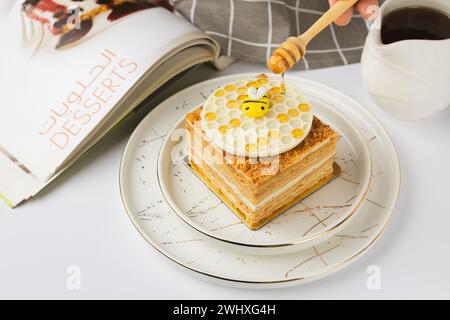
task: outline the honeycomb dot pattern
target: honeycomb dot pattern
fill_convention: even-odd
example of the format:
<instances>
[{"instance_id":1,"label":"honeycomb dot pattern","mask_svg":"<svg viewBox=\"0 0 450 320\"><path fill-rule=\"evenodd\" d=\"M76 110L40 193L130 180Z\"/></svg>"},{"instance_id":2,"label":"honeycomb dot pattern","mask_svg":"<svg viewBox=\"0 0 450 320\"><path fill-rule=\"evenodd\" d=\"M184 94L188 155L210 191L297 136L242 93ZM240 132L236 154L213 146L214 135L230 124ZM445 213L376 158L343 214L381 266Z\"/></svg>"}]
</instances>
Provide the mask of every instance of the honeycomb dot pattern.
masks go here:
<instances>
[{"instance_id":1,"label":"honeycomb dot pattern","mask_svg":"<svg viewBox=\"0 0 450 320\"><path fill-rule=\"evenodd\" d=\"M208 140L217 147L227 152L239 156L258 157L270 157L283 153L293 148L303 141L311 129L313 119L313 115L310 105L306 100L302 91L294 85L288 84L284 93L281 89L281 80L269 78L263 74L252 79L242 80L231 83L217 89L210 95L204 104L201 114L201 126ZM259 118L252 118L245 114L241 107L244 101L248 98L247 93L248 87L266 87L269 98L269 111Z\"/></svg>"}]
</instances>

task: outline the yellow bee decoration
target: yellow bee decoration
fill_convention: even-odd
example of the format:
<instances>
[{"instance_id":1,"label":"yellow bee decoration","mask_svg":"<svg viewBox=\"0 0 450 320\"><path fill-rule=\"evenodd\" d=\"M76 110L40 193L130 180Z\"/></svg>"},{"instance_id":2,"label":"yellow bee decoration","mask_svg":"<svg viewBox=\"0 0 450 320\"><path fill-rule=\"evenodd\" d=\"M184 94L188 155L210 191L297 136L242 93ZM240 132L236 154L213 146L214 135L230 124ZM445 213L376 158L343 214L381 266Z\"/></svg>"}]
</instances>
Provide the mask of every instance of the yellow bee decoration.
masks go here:
<instances>
[{"instance_id":1,"label":"yellow bee decoration","mask_svg":"<svg viewBox=\"0 0 450 320\"><path fill-rule=\"evenodd\" d=\"M270 102L269 98L267 94L267 89L263 87L258 88L254 87L248 87L247 95L244 100L241 106L242 111L248 116L252 118L259 118L264 116L268 111L270 107Z\"/></svg>"}]
</instances>

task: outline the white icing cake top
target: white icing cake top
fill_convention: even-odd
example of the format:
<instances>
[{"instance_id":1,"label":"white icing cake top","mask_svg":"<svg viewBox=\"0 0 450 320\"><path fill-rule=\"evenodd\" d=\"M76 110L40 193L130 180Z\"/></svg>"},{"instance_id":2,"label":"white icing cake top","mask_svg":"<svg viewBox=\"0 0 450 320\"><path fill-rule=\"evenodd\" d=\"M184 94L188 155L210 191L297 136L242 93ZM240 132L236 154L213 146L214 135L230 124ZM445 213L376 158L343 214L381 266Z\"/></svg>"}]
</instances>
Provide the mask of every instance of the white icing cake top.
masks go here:
<instances>
[{"instance_id":1,"label":"white icing cake top","mask_svg":"<svg viewBox=\"0 0 450 320\"><path fill-rule=\"evenodd\" d=\"M274 156L285 152L293 148L303 141L308 134L312 126L313 116L310 105L306 100L302 91L298 87L287 84L285 93L281 92L281 81L261 76L252 79L242 80L231 83L219 88L212 93L204 104L201 114L201 126L207 137L215 146L229 153L240 156L261 157ZM256 89L247 89L255 86Z\"/></svg>"}]
</instances>

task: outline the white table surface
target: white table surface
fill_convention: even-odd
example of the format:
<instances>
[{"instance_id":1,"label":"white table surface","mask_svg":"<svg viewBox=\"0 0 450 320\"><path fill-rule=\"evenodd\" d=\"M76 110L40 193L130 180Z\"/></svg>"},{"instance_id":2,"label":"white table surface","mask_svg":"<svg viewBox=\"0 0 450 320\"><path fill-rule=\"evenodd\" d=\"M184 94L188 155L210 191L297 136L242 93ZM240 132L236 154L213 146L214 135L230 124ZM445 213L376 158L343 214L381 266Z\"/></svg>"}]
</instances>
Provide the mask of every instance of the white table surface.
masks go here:
<instances>
[{"instance_id":1,"label":"white table surface","mask_svg":"<svg viewBox=\"0 0 450 320\"><path fill-rule=\"evenodd\" d=\"M432 118L416 122L402 122L389 117L376 107L365 92L361 81L359 64L305 72L291 72L291 75L312 79L336 88L358 101L381 121L391 136L399 154L402 173L402 183L399 204L387 230L375 245L360 259L348 267L328 277L302 286L273 290L248 290L225 287L209 283L178 267L148 245L133 227L122 206L118 183L120 160L126 143L136 124L131 123L98 146L37 197L13 210L0 204L0 298L79 299L88 298L165 299L261 299L370 298L450 298L450 231L450 109ZM179 87L216 76L241 72L261 72L263 66L239 62L221 73L204 66L180 80ZM377 265L381 271L381 290L369 290L366 285L367 269L371 265ZM72 265L79 266L81 273L81 286L79 290L68 290L66 269Z\"/></svg>"}]
</instances>

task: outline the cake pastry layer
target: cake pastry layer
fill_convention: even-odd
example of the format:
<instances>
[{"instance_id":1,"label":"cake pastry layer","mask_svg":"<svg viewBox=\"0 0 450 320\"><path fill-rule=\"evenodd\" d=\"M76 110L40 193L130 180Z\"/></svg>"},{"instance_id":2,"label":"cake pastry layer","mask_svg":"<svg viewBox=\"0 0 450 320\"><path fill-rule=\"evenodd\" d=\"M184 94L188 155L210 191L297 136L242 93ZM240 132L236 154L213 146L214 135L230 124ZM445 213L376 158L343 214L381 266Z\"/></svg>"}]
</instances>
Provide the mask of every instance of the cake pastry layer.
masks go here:
<instances>
[{"instance_id":1,"label":"cake pastry layer","mask_svg":"<svg viewBox=\"0 0 450 320\"><path fill-rule=\"evenodd\" d=\"M297 202L330 181L338 174L340 169L334 162L336 151L336 146L339 136L334 130L315 117L309 134L301 143L294 148L275 157L257 159L259 158L241 157L227 153L211 144L203 133L200 123L200 117L201 107L186 115L186 126L188 134L189 152L189 157L192 167L205 181L240 217L250 229L258 229Z\"/></svg>"}]
</instances>

